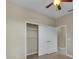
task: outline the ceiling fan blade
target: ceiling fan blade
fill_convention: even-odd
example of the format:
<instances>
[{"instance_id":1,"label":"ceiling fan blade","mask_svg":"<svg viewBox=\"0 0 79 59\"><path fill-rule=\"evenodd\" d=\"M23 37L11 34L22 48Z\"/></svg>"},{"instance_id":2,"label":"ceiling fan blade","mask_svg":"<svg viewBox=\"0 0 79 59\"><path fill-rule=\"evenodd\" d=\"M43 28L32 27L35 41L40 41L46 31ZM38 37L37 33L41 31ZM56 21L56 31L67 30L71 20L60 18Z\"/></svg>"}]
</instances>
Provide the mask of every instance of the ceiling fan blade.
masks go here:
<instances>
[{"instance_id":1,"label":"ceiling fan blade","mask_svg":"<svg viewBox=\"0 0 79 59\"><path fill-rule=\"evenodd\" d=\"M53 5L53 2L51 3L50 4L45 7L48 8Z\"/></svg>"},{"instance_id":2,"label":"ceiling fan blade","mask_svg":"<svg viewBox=\"0 0 79 59\"><path fill-rule=\"evenodd\" d=\"M61 0L61 2L72 2L74 0Z\"/></svg>"},{"instance_id":3,"label":"ceiling fan blade","mask_svg":"<svg viewBox=\"0 0 79 59\"><path fill-rule=\"evenodd\" d=\"M68 9L68 12L72 12L73 10L74 9L70 9L69 11Z\"/></svg>"},{"instance_id":4,"label":"ceiling fan blade","mask_svg":"<svg viewBox=\"0 0 79 59\"><path fill-rule=\"evenodd\" d=\"M61 6L59 5L57 6L58 10L61 10Z\"/></svg>"}]
</instances>

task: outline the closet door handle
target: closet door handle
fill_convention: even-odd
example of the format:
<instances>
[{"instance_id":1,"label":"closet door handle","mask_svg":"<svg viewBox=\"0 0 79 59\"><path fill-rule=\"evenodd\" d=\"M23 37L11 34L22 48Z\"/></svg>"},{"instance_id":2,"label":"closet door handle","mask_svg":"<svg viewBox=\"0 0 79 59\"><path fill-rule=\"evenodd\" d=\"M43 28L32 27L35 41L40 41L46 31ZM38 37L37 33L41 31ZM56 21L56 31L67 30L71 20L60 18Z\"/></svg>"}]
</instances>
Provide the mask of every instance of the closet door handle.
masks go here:
<instances>
[{"instance_id":1,"label":"closet door handle","mask_svg":"<svg viewBox=\"0 0 79 59\"><path fill-rule=\"evenodd\" d=\"M52 41L47 41L48 43Z\"/></svg>"}]
</instances>

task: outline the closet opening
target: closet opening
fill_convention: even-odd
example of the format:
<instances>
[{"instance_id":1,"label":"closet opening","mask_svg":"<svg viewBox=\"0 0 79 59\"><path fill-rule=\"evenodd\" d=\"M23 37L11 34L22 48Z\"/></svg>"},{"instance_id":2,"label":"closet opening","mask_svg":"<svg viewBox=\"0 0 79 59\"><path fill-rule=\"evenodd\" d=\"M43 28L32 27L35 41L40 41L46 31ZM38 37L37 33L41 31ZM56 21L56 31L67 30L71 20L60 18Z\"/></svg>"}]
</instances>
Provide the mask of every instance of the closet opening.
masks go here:
<instances>
[{"instance_id":1,"label":"closet opening","mask_svg":"<svg viewBox=\"0 0 79 59\"><path fill-rule=\"evenodd\" d=\"M26 28L27 32L26 30L27 34L26 38L27 36L26 43L27 41L26 45L27 47L26 48L27 52L26 50L27 58L28 59L30 59L29 55L30 56L34 56L32 55L38 56L38 25L34 24L27 23L26 25L27 29Z\"/></svg>"},{"instance_id":2,"label":"closet opening","mask_svg":"<svg viewBox=\"0 0 79 59\"><path fill-rule=\"evenodd\" d=\"M58 30L59 28L58 35L58 52L61 54L67 55L67 26L65 25L61 25L63 26L59 26Z\"/></svg>"}]
</instances>

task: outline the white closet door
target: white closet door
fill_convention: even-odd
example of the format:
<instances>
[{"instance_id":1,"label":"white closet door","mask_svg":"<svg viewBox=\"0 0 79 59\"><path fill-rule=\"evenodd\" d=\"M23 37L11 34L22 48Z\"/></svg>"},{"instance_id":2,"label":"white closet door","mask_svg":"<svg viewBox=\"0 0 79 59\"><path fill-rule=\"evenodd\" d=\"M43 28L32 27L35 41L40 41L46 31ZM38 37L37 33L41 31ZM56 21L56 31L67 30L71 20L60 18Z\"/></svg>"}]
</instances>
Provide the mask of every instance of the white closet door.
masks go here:
<instances>
[{"instance_id":1,"label":"white closet door","mask_svg":"<svg viewBox=\"0 0 79 59\"><path fill-rule=\"evenodd\" d=\"M48 35L49 33L48 37L49 39L47 40L47 44L48 48L47 46L48 50L48 54L52 53L57 52L57 29L55 28L49 27Z\"/></svg>"},{"instance_id":2,"label":"white closet door","mask_svg":"<svg viewBox=\"0 0 79 59\"><path fill-rule=\"evenodd\" d=\"M38 49L38 55L41 56L39 55L43 55L47 54L47 42L46 44L48 37L47 39L48 33L47 35L48 29L44 26L38 26L38 44L39 42L38 46L39 44Z\"/></svg>"},{"instance_id":3,"label":"white closet door","mask_svg":"<svg viewBox=\"0 0 79 59\"><path fill-rule=\"evenodd\" d=\"M57 51L57 30L54 28L47 26L38 26L38 46L39 44L38 49L38 54L39 56L42 55L53 53Z\"/></svg>"}]
</instances>

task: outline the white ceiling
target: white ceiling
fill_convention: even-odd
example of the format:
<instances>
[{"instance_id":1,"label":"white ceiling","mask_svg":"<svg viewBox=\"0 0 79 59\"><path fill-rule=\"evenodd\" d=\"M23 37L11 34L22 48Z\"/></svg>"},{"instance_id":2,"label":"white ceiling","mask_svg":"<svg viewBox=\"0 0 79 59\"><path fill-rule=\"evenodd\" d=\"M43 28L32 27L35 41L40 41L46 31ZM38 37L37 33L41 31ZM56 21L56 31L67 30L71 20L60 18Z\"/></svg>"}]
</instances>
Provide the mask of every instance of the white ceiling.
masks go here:
<instances>
[{"instance_id":1,"label":"white ceiling","mask_svg":"<svg viewBox=\"0 0 79 59\"><path fill-rule=\"evenodd\" d=\"M52 18L56 18L60 17L69 13L69 12L66 11L72 9L73 9L73 3L71 2L65 3L61 3L62 10L60 11L56 11L56 7L54 6L51 7L47 9L46 7L45 9L46 5L47 5L53 1L51 0L8 0L11 2L17 4L26 8L28 8L32 10L34 10L40 13Z\"/></svg>"}]
</instances>

